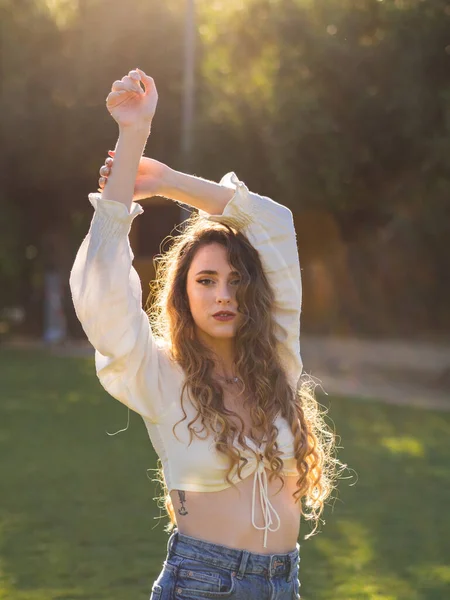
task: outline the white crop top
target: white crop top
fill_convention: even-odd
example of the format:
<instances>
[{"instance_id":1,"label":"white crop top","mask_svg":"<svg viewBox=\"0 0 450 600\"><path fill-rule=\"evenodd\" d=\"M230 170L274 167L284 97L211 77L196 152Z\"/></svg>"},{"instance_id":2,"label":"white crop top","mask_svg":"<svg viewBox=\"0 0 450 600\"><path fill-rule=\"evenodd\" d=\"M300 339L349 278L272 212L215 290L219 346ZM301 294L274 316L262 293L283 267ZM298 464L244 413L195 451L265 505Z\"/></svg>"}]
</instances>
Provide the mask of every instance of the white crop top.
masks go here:
<instances>
[{"instance_id":1,"label":"white crop top","mask_svg":"<svg viewBox=\"0 0 450 600\"><path fill-rule=\"evenodd\" d=\"M185 374L180 366L171 360L165 346L153 337L148 317L142 307L142 292L139 278L132 264L133 256L128 237L133 219L144 211L138 203L133 202L129 213L124 203L101 198L101 193L91 193L89 199L95 210L89 231L78 250L70 277L70 285L76 313L90 342L94 346L97 375L103 387L114 397L142 416L155 451L161 460L169 493L172 489L205 492L219 491L230 486L225 479L229 459L215 450L213 436L201 440L194 436L190 445L187 424L195 415L195 408L185 399L184 405L188 418L176 426L176 438L171 429L183 416L180 398ZM227 173L219 183L236 190L220 216L199 211L204 218L229 224L243 232L259 253L266 274L275 294L274 314L279 354L291 385L295 390L302 371L299 340L301 301L301 276L292 211L267 197L253 193L232 173ZM264 548L268 531L276 531L280 526L280 518L269 501L265 459L251 439L245 439L254 452L239 448L242 456L249 461L241 471L244 478L253 474L252 523L255 528L264 530ZM279 413L274 423L279 428L278 441L284 463L283 475L298 476L293 445L293 436L286 420ZM256 504L259 499L264 520L262 527L255 524ZM235 471L230 477L235 484L241 481Z\"/></svg>"}]
</instances>

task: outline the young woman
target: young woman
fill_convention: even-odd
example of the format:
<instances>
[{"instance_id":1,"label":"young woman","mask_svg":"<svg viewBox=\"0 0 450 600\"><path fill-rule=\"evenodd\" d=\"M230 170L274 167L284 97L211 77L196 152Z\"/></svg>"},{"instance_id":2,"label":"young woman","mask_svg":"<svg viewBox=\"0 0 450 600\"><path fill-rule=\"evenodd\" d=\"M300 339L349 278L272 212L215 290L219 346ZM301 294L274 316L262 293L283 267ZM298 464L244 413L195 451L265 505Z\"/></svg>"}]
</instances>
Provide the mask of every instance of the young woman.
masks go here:
<instances>
[{"instance_id":1,"label":"young woman","mask_svg":"<svg viewBox=\"0 0 450 600\"><path fill-rule=\"evenodd\" d=\"M332 456L333 436L326 430L315 401L300 379L302 368L299 343L301 279L292 211L268 198L253 193L231 172L218 184L175 171L157 161L142 157L158 100L154 81L138 68L113 84L106 106L120 127L117 146L100 170L100 192L88 195L95 210L90 229L76 256L70 279L75 310L94 348L98 379L109 393L142 416L162 466L160 472L171 533L163 568L153 586L151 600L171 600L208 598L238 600L285 600L299 598L299 531L301 515L316 524L332 486L334 460ZM135 201L159 194L198 209L158 263L153 308L149 316L142 308L142 292L128 238L132 220L144 210Z\"/></svg>"}]
</instances>

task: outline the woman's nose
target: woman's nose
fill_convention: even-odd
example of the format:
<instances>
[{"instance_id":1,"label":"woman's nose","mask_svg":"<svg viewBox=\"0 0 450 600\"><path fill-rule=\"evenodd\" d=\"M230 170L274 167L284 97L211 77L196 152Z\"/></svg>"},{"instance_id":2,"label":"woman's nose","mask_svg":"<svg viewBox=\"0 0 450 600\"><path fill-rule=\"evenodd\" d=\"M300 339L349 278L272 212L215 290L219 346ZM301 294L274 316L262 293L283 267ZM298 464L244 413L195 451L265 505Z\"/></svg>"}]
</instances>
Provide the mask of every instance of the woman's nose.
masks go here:
<instances>
[{"instance_id":1,"label":"woman's nose","mask_svg":"<svg viewBox=\"0 0 450 600\"><path fill-rule=\"evenodd\" d=\"M220 303L220 301L224 302L228 302L230 301L232 297L232 293L230 288L227 284L223 286L218 286L217 293L217 299Z\"/></svg>"}]
</instances>

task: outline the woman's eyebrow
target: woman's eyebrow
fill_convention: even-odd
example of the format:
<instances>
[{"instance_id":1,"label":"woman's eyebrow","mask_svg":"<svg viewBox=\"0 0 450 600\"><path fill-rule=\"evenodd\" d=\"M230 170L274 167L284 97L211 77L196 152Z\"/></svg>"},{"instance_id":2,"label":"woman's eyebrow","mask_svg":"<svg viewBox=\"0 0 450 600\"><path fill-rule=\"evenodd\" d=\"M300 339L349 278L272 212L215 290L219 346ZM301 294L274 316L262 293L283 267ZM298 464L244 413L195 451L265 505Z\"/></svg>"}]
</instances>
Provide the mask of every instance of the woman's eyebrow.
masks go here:
<instances>
[{"instance_id":1,"label":"woman's eyebrow","mask_svg":"<svg viewBox=\"0 0 450 600\"><path fill-rule=\"evenodd\" d=\"M218 272L214 270L201 270L203 271L199 271L196 275L197 276L201 274L216 275L218 275ZM235 276L233 275L238 275L240 274L236 271L233 271L228 274Z\"/></svg>"}]
</instances>

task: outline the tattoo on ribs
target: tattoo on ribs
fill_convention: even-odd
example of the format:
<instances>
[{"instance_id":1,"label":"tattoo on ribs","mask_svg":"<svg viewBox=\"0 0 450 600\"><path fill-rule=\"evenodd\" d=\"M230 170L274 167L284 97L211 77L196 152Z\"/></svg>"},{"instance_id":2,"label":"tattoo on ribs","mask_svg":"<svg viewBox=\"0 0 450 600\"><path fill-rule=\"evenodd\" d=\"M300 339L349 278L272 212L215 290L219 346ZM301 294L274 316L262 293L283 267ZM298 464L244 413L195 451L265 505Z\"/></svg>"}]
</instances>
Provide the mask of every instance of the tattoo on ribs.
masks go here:
<instances>
[{"instance_id":1,"label":"tattoo on ribs","mask_svg":"<svg viewBox=\"0 0 450 600\"><path fill-rule=\"evenodd\" d=\"M178 494L181 505L181 508L178 509L178 513L183 516L188 514L188 512L185 507L184 504L186 501L186 496L185 491L178 490Z\"/></svg>"}]
</instances>

